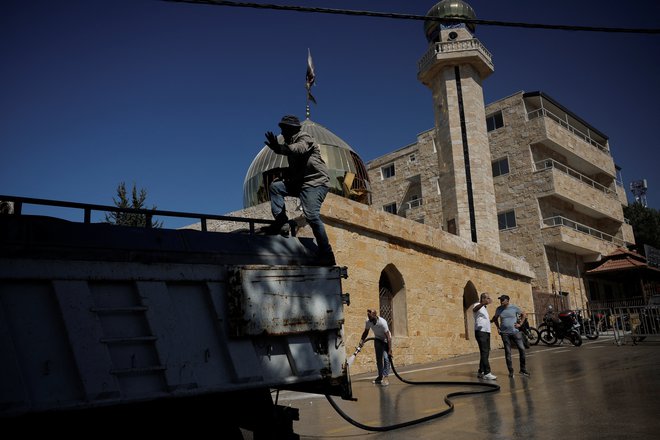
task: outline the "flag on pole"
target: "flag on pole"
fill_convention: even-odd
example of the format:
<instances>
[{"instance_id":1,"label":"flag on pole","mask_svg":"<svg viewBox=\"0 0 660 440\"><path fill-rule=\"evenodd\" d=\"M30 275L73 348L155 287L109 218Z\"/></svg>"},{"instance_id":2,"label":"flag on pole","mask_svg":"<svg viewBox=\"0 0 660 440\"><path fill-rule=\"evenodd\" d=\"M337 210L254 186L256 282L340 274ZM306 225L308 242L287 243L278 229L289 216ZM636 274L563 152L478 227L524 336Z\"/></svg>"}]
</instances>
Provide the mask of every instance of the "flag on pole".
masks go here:
<instances>
[{"instance_id":1,"label":"flag on pole","mask_svg":"<svg viewBox=\"0 0 660 440\"><path fill-rule=\"evenodd\" d=\"M306 74L306 80L307 98L316 104L316 100L311 93L311 88L315 82L315 74L314 67L312 59L311 52L308 47L307 71Z\"/></svg>"}]
</instances>

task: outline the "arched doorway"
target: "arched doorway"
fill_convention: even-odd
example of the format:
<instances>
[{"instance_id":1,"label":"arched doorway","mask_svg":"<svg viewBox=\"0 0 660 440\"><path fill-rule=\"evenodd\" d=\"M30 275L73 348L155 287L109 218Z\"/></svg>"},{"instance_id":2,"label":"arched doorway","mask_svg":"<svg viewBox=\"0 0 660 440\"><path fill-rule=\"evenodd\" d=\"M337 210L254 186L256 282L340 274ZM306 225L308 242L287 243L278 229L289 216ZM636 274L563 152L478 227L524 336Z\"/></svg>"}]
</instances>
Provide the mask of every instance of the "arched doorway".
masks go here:
<instances>
[{"instance_id":1,"label":"arched doorway","mask_svg":"<svg viewBox=\"0 0 660 440\"><path fill-rule=\"evenodd\" d=\"M407 310L405 290L405 285L403 277L396 267L392 264L388 264L381 272L379 283L379 313L387 322L393 335L407 336Z\"/></svg>"},{"instance_id":2,"label":"arched doorway","mask_svg":"<svg viewBox=\"0 0 660 440\"><path fill-rule=\"evenodd\" d=\"M474 339L473 331L474 327L474 316L470 308L474 304L479 301L479 295L476 288L472 282L468 280L468 282L464 288L463 297L463 308L465 332L465 339L468 340Z\"/></svg>"}]
</instances>

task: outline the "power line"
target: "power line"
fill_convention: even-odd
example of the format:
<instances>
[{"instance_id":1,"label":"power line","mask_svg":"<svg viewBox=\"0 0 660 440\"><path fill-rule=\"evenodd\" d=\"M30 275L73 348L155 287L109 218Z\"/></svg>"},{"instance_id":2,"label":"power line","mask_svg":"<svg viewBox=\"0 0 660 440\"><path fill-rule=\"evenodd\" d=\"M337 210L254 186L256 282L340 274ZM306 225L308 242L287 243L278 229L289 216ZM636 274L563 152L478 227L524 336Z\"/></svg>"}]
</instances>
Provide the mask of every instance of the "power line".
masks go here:
<instances>
[{"instance_id":1,"label":"power line","mask_svg":"<svg viewBox=\"0 0 660 440\"><path fill-rule=\"evenodd\" d=\"M576 31L619 33L654 34L660 34L660 28L621 28L547 24L533 23L510 22L493 20L459 18L440 18L409 14L391 13L368 11L310 7L282 5L216 0L162 0L170 2L198 4L206 4L210 5L261 9L282 10L301 12L375 17L382 18L401 19L425 21L430 20L451 24L462 23L480 25L525 28Z\"/></svg>"}]
</instances>

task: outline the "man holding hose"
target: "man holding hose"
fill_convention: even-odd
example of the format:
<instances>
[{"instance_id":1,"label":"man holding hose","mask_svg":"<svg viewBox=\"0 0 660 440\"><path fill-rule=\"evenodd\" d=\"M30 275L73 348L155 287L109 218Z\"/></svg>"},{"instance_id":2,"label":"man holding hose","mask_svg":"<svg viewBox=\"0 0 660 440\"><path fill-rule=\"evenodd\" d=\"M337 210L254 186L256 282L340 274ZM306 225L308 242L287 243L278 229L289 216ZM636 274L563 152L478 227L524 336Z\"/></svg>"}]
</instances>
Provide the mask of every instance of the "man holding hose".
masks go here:
<instances>
[{"instance_id":1,"label":"man holding hose","mask_svg":"<svg viewBox=\"0 0 660 440\"><path fill-rule=\"evenodd\" d=\"M374 332L374 342L378 375L376 379L371 382L377 385L384 386L390 385L387 379L389 374L390 362L389 358L392 354L392 337L387 322L384 318L378 316L376 310L368 309L367 314L368 318L365 324L365 329L362 334L359 346L362 347L368 335L370 328Z\"/></svg>"}]
</instances>

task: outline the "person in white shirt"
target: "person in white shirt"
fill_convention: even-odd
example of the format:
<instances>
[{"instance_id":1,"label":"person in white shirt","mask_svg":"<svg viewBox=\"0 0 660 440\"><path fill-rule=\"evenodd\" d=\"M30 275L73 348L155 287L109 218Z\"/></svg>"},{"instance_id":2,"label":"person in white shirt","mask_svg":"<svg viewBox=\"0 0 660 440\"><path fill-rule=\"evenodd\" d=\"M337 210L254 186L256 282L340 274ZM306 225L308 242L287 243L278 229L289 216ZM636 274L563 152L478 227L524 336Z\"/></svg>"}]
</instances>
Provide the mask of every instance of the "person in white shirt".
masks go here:
<instances>
[{"instance_id":1,"label":"person in white shirt","mask_svg":"<svg viewBox=\"0 0 660 440\"><path fill-rule=\"evenodd\" d=\"M490 343L491 335L491 324L489 314L486 306L492 302L489 293L484 292L480 296L480 301L476 303L471 307L474 315L475 329L475 338L478 344L480 355L480 360L478 372L478 377L489 380L495 380L496 376L492 374L489 362Z\"/></svg>"},{"instance_id":2,"label":"person in white shirt","mask_svg":"<svg viewBox=\"0 0 660 440\"><path fill-rule=\"evenodd\" d=\"M376 379L371 382L377 385L385 386L389 385L388 379L390 363L389 358L392 354L392 337L387 322L384 318L378 316L376 310L368 309L367 314L368 318L365 324L365 329L361 337L359 346L362 347L370 329L374 332L374 342L378 375Z\"/></svg>"}]
</instances>

